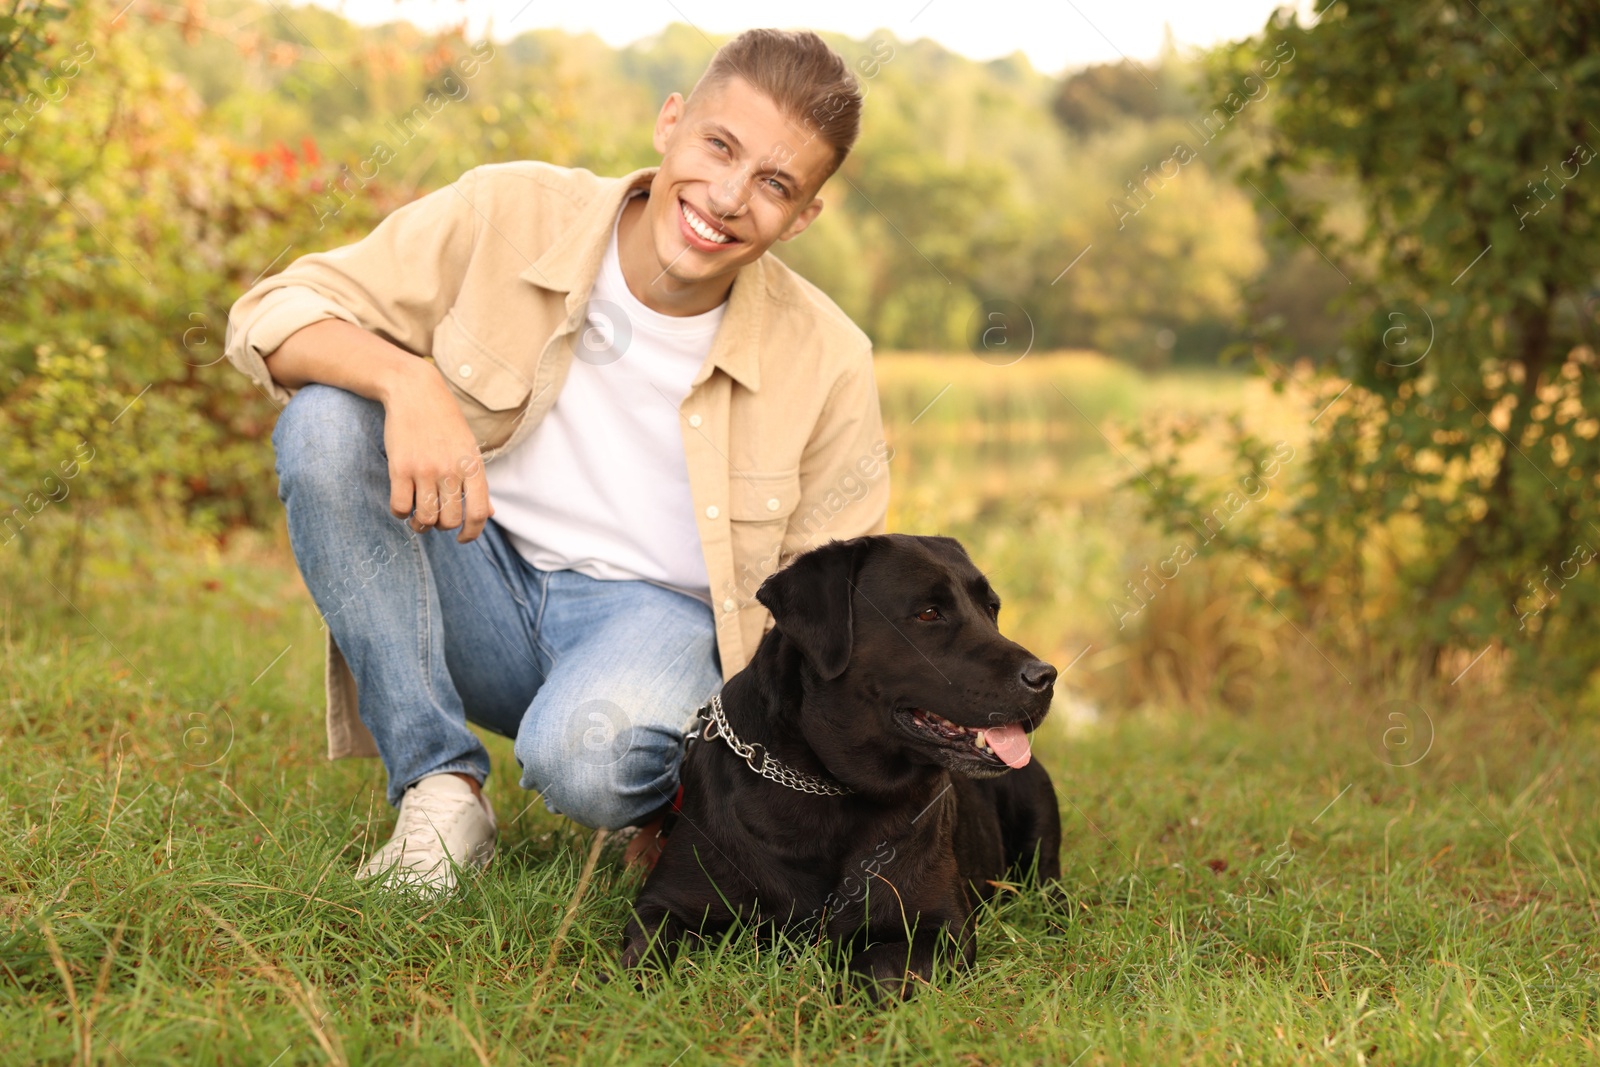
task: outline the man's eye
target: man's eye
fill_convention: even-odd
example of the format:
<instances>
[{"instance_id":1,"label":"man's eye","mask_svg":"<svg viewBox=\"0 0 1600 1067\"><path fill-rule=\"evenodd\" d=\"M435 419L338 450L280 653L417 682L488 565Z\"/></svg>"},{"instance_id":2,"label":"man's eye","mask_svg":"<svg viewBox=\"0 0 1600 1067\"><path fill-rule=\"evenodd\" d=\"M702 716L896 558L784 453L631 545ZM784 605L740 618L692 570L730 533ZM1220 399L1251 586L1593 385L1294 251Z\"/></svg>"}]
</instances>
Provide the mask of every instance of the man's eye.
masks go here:
<instances>
[{"instance_id":1,"label":"man's eye","mask_svg":"<svg viewBox=\"0 0 1600 1067\"><path fill-rule=\"evenodd\" d=\"M942 615L937 608L929 606L917 614L916 618L921 621L931 622L940 620Z\"/></svg>"},{"instance_id":2,"label":"man's eye","mask_svg":"<svg viewBox=\"0 0 1600 1067\"><path fill-rule=\"evenodd\" d=\"M721 139L714 137L707 138L710 143L720 150L726 151L728 147Z\"/></svg>"}]
</instances>

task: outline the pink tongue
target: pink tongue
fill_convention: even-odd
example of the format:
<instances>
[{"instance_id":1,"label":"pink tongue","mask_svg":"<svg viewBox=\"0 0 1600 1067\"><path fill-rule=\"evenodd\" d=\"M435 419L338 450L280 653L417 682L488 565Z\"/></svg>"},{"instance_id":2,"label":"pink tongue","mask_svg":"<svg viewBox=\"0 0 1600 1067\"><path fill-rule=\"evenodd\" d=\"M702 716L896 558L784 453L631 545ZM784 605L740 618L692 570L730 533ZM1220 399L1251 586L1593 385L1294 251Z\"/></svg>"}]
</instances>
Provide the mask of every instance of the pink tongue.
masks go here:
<instances>
[{"instance_id":1,"label":"pink tongue","mask_svg":"<svg viewBox=\"0 0 1600 1067\"><path fill-rule=\"evenodd\" d=\"M1009 767L1018 768L1026 766L1031 758L1030 744L1027 735L1019 724L1014 723L1003 726L986 729L986 738L989 746Z\"/></svg>"}]
</instances>

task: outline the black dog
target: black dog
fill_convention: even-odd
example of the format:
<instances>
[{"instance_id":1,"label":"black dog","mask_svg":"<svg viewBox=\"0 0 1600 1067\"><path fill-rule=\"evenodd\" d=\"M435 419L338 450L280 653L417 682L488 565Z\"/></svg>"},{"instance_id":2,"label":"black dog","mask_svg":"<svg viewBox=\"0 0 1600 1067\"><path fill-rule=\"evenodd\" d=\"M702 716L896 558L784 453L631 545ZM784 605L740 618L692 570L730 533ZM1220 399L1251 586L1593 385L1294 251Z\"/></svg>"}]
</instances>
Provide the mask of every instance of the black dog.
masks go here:
<instances>
[{"instance_id":1,"label":"black dog","mask_svg":"<svg viewBox=\"0 0 1600 1067\"><path fill-rule=\"evenodd\" d=\"M1060 815L1049 774L1029 756L1027 736L1048 713L1056 670L998 632L999 599L958 542L950 538L883 535L832 542L803 554L764 582L756 595L776 619L753 658L701 712L702 730L683 763L682 809L656 867L640 891L624 938L623 965L670 958L683 937L717 935L735 922L822 930L874 993L907 996L918 978L931 979L937 959L969 966L975 957L974 908L1008 874L1059 877Z\"/></svg>"}]
</instances>

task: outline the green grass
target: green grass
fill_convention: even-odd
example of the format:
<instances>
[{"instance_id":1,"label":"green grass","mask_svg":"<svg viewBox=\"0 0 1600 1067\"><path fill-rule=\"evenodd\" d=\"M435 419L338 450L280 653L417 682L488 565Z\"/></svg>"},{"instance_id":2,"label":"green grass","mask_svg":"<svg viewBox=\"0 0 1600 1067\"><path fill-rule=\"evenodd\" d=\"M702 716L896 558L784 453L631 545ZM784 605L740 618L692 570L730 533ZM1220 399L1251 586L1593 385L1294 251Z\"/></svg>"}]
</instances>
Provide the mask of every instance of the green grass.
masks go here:
<instances>
[{"instance_id":1,"label":"green grass","mask_svg":"<svg viewBox=\"0 0 1600 1067\"><path fill-rule=\"evenodd\" d=\"M320 628L280 535L236 538L222 552L130 522L101 523L70 604L42 546L61 523L47 515L0 555L0 795L0 1063L650 1063L1465 1064L1592 1063L1600 1051L1595 886L1600 876L1600 738L1592 722L1476 682L1416 695L1414 747L1432 734L1426 755L1409 767L1383 744L1390 692L1355 692L1308 651L1242 712L1104 706L1097 721L1057 714L1037 744L1062 796L1064 900L1007 892L981 917L977 967L884 1011L835 996L824 956L811 946L763 947L742 939L688 957L645 988L607 981L635 885L608 855L550 973L541 972L588 846L588 832L545 812L498 769L488 787L502 824L501 850L488 872L443 906L411 905L354 882L349 875L390 826L378 763L323 759ZM975 553L1019 610L1009 623L1054 649L1106 637L1106 623L1077 617L1120 564L1119 543L1148 536L1104 489L1115 456L1079 437L1082 453L1043 452L1045 469L963 454L941 469L937 444L912 447L903 405L885 398L889 421L912 462L897 472L895 526L978 536ZM935 409L909 429L933 440L981 414ZM1100 417L1132 412L1170 386L1160 381L1094 407ZM507 741L490 738L496 768L513 766ZM1207 387L1219 404L1244 387L1225 379Z\"/></svg>"}]
</instances>

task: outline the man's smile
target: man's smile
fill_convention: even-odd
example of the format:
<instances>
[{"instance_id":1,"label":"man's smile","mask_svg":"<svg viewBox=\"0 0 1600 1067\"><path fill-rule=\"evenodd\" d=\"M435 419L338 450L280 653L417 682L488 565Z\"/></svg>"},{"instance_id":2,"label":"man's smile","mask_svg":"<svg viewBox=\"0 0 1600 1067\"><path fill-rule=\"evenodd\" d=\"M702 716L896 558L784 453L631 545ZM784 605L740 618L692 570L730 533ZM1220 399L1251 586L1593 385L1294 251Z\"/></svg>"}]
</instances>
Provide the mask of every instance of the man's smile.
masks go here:
<instances>
[{"instance_id":1,"label":"man's smile","mask_svg":"<svg viewBox=\"0 0 1600 1067\"><path fill-rule=\"evenodd\" d=\"M679 213L682 220L681 229L692 246L702 251L710 251L742 242L724 229L708 220L706 216L679 197Z\"/></svg>"}]
</instances>

